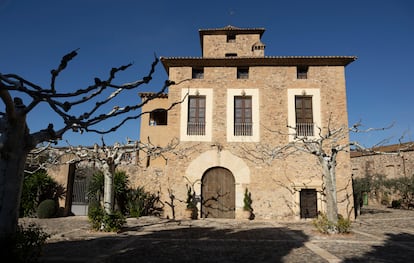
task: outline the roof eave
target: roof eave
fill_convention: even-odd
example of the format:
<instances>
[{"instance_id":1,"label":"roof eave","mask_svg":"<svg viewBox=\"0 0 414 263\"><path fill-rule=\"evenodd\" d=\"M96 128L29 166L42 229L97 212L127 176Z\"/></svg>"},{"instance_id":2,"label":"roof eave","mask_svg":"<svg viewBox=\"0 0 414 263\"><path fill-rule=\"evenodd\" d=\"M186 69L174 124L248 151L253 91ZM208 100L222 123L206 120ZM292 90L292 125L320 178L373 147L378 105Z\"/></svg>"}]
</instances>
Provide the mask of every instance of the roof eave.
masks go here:
<instances>
[{"instance_id":1,"label":"roof eave","mask_svg":"<svg viewBox=\"0 0 414 263\"><path fill-rule=\"evenodd\" d=\"M168 74L169 67L184 66L196 66L209 67L220 66L303 66L343 66L345 67L357 59L357 56L277 56L271 57L242 57L220 58L187 57L162 57L161 61Z\"/></svg>"}]
</instances>

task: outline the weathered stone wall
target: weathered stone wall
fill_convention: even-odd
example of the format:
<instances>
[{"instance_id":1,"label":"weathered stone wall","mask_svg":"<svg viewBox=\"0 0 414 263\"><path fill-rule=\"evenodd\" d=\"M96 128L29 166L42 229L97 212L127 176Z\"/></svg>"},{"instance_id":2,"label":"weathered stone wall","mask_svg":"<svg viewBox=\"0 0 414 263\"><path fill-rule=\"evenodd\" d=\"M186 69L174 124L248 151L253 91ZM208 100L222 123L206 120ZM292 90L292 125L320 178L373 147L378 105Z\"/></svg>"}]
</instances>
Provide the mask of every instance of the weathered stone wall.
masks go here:
<instances>
[{"instance_id":1,"label":"weathered stone wall","mask_svg":"<svg viewBox=\"0 0 414 263\"><path fill-rule=\"evenodd\" d=\"M405 152L401 152L400 154L381 154L351 157L352 169L352 173L355 178L359 178L367 176L379 175L383 175L387 178L397 178L403 176L407 176L409 177L414 176L414 151L409 151Z\"/></svg>"},{"instance_id":2,"label":"weathered stone wall","mask_svg":"<svg viewBox=\"0 0 414 263\"><path fill-rule=\"evenodd\" d=\"M414 174L414 150L403 151L398 154L396 153L377 154L369 155L355 155L351 158L352 170L352 174L353 178L358 179L366 177L370 177L383 176L387 179L393 179L403 177L407 177L411 178ZM372 191L368 196L368 204L387 204L389 205L392 200L396 200L402 198L396 193L387 191L388 195L384 195L384 191Z\"/></svg>"},{"instance_id":3,"label":"weathered stone wall","mask_svg":"<svg viewBox=\"0 0 414 263\"><path fill-rule=\"evenodd\" d=\"M237 157L244 155L241 145L254 147L255 143L248 143L228 142L226 137L228 118L226 114L227 104L227 89L235 88L240 89L259 89L259 106L256 110L260 111L260 143L276 147L289 143L288 130L286 126L288 117L288 89L319 89L320 95L322 128L325 133L330 118L331 128L347 127L347 118L345 84L343 67L309 67L308 79L296 80L296 67L251 67L249 74L249 78L241 80L236 78L236 68L226 67L213 67L205 68L204 79L195 79L170 87L169 94L169 103L181 100L182 89L213 89L213 95L213 138L211 142L180 142L179 148L187 148L194 144L197 150L189 151L185 158L178 158L173 155L169 155L168 164L164 167L159 167L158 176L153 175L149 176L148 173L156 173L152 168L146 168L144 177L157 178L165 200L167 200L166 188L173 189L177 198L185 200L185 175L189 174L199 181L205 171L199 171L196 176L189 167L197 167L204 166L205 159L198 158L210 151L217 151L218 144L222 151ZM239 185L238 171L229 168L231 164L226 162L218 151L217 156L211 154L210 158L218 160L209 164L227 168L235 175L236 183L236 211L241 210L244 187L248 187L252 194L255 215L259 218L299 218L299 191L303 188L312 188L322 191L322 174L320 166L316 158L312 155L300 154L287 157L273 162L271 166L255 161L241 160L248 171L248 179ZM338 157L337 178L339 209L341 214L352 216L352 195L349 153L340 153ZM180 135L180 108L188 106L184 103L169 111L169 127L165 137L171 139ZM170 79L178 82L183 79L191 78L191 68L170 68ZM323 202L319 200L318 209L324 210ZM140 134L144 138L152 134ZM140 182L148 181L141 177ZM345 135L344 142L349 139ZM180 203L176 209L180 211ZM317 197L322 198L321 194Z\"/></svg>"},{"instance_id":4,"label":"weathered stone wall","mask_svg":"<svg viewBox=\"0 0 414 263\"><path fill-rule=\"evenodd\" d=\"M237 57L262 56L264 56L264 51L260 52L254 52L253 45L260 42L260 34L241 34L236 36L236 40L232 42L227 42L227 35L204 35L203 57L225 57L229 53L237 54Z\"/></svg>"},{"instance_id":5,"label":"weathered stone wall","mask_svg":"<svg viewBox=\"0 0 414 263\"><path fill-rule=\"evenodd\" d=\"M319 95L314 98L319 110L314 113L322 132L326 133L328 128L348 128L344 66L309 66L307 79L297 79L296 65L291 66L255 66L249 68L249 75L247 79L237 79L237 67L204 67L204 79L192 79L192 67L169 67L169 79L179 84L169 87L168 100L161 98L144 105L142 111L150 111L182 100L185 93L190 91L196 94L197 90L209 91L211 104L205 106L212 111L212 117L206 121L211 123L211 140L205 141L189 140L183 141L175 148L162 157L145 161L145 153L140 151L138 164L117 167L128 173L132 187L144 186L146 190L159 194L164 204L164 216L172 217L171 200L170 195L174 196L174 208L177 217L182 217L184 213L186 194L186 184L194 183L196 194L201 195L201 180L206 171L213 167L223 167L229 170L235 178L236 210L236 217L241 217L244 189L248 188L252 195L255 218L278 219L298 219L300 215L300 203L299 194L302 189L316 189L318 193L318 211L324 211L322 176L321 166L313 155L298 152L275 160L268 164L252 157L256 145L261 144L270 147L276 147L288 144L291 139L287 125L295 125L289 122L289 109L294 107L294 100L289 95L289 90L302 95L307 92ZM257 104L253 104L253 112L259 116L254 125L258 132L254 139L244 138L229 141L228 128L232 123L232 110L228 98L229 91L252 94ZM225 53L235 53L239 56L252 56L252 46L261 39L259 34L236 35L236 41L228 44L225 35L204 35L203 57L225 57ZM185 129L186 119L181 119L182 108L188 106L186 100L168 112L168 126L144 127L149 125L145 115L141 121L141 140L146 141L148 137L153 144L164 147L171 141L180 137L181 130ZM353 218L353 205L350 158L348 153L340 152L336 169L339 213ZM348 142L348 135L344 134L343 143ZM254 53L261 56L265 53Z\"/></svg>"}]
</instances>

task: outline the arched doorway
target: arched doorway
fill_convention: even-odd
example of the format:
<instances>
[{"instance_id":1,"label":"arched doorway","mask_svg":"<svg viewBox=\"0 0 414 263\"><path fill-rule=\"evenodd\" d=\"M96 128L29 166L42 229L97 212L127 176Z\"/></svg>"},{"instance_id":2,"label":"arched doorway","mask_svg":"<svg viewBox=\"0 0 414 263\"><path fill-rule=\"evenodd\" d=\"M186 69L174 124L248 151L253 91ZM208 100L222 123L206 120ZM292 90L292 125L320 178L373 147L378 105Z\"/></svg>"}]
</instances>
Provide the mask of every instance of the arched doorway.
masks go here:
<instances>
[{"instance_id":1,"label":"arched doorway","mask_svg":"<svg viewBox=\"0 0 414 263\"><path fill-rule=\"evenodd\" d=\"M211 168L205 172L202 178L202 186L201 193L202 197L201 204L201 217L206 218L235 218L235 180L233 175L228 169L221 167L215 167Z\"/></svg>"}]
</instances>

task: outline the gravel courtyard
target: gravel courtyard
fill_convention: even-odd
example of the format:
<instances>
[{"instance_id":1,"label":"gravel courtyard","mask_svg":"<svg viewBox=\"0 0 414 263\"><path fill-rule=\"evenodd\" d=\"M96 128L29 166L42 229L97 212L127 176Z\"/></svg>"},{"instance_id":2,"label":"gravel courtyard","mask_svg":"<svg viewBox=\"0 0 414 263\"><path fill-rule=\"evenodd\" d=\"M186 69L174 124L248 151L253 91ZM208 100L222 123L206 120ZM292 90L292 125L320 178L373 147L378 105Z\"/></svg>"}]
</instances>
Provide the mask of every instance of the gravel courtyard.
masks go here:
<instances>
[{"instance_id":1,"label":"gravel courtyard","mask_svg":"<svg viewBox=\"0 0 414 263\"><path fill-rule=\"evenodd\" d=\"M51 235L41 257L41 262L309 262L412 262L414 255L414 210L401 210L373 207L363 208L363 213L352 225L351 233L344 235L323 235L315 231L310 220L293 222L262 220L201 219L197 220L170 220L151 217L145 217L137 219L128 219L125 228L119 233L104 233L91 231L87 217L77 216L62 218L45 219L25 218L21 219L22 223L35 222Z\"/></svg>"}]
</instances>

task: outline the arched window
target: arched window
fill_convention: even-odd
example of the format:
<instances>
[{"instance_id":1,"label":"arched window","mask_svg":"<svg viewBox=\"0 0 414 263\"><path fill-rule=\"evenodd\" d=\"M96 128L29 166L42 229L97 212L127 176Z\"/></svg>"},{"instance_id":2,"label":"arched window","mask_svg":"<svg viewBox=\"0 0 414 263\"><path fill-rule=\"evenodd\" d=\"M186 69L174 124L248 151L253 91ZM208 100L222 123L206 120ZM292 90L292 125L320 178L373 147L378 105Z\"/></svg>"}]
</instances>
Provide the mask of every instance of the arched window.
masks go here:
<instances>
[{"instance_id":1,"label":"arched window","mask_svg":"<svg viewBox=\"0 0 414 263\"><path fill-rule=\"evenodd\" d=\"M167 118L168 120L167 110L163 109L155 109L150 113L149 124L150 126L161 125L167 125Z\"/></svg>"}]
</instances>

